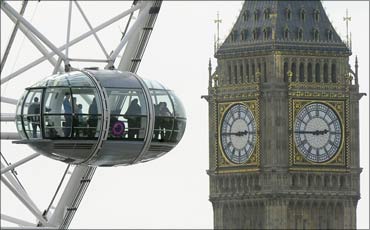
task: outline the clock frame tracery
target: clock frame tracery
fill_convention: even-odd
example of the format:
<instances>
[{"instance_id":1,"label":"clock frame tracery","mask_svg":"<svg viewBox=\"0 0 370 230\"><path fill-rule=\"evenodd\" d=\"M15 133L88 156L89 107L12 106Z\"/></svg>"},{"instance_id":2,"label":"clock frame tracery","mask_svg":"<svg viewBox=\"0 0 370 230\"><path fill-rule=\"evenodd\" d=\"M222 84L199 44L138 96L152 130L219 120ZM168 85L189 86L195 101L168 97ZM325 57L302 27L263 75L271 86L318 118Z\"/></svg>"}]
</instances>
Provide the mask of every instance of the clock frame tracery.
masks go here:
<instances>
[{"instance_id":1,"label":"clock frame tracery","mask_svg":"<svg viewBox=\"0 0 370 230\"><path fill-rule=\"evenodd\" d=\"M217 167L220 172L234 172L253 171L258 170L260 154L260 139L259 104L257 99L252 100L226 102L217 103L218 107L218 127L217 132L218 139L217 149L218 154L217 159ZM233 162L228 156L223 147L222 140L222 126L224 119L231 108L235 108L239 105L248 109L250 112L254 119L255 125L255 132L254 137L253 146L248 158L244 161L239 163L237 162Z\"/></svg>"},{"instance_id":2,"label":"clock frame tracery","mask_svg":"<svg viewBox=\"0 0 370 230\"><path fill-rule=\"evenodd\" d=\"M289 107L289 133L290 165L292 170L300 170L323 171L321 170L338 171L345 170L349 161L349 144L348 114L348 99L342 98L306 98L298 97L296 98L290 98ZM305 158L300 151L295 140L294 128L298 113L304 108L311 104L322 104L328 106L337 116L339 120L341 132L340 140L340 144L333 155L328 159L316 162Z\"/></svg>"}]
</instances>

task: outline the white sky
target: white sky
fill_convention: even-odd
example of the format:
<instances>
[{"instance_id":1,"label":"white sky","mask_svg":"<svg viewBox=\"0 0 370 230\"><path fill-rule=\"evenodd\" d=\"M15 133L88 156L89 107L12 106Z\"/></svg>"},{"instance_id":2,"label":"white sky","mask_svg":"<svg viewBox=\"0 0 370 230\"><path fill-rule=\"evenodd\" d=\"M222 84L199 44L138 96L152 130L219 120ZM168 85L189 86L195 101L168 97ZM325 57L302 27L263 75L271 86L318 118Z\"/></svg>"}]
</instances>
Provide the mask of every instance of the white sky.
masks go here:
<instances>
[{"instance_id":1,"label":"white sky","mask_svg":"<svg viewBox=\"0 0 370 230\"><path fill-rule=\"evenodd\" d=\"M174 150L161 158L151 162L127 167L99 168L92 181L70 227L75 228L213 228L213 216L211 204L208 200L209 184L206 172L208 165L208 104L199 97L207 93L208 73L208 61L211 57L214 68L216 62L213 58L213 42L216 27L213 21L218 10L222 21L220 29L221 38L226 37L238 15L243 2L231 1L199 1L175 2L164 1L142 63L138 72L144 78L155 79L174 90L184 103L188 120L186 132L182 140ZM343 20L347 7L352 18L350 25L353 41L353 53L350 64L354 66L354 55L359 57L360 91L369 94L369 2L359 1L326 1L322 2L334 26L341 36L345 39L345 24ZM65 166L61 163L56 163L43 156L17 170L22 181L41 209L45 209ZM27 19L33 16L32 23L58 45L64 44L67 18L67 2L42 2L30 2L26 14ZM361 137L361 165L364 169L361 175L361 199L358 204L357 213L357 227L364 229L369 227L368 219L369 207L368 159L369 147L369 101L367 96L360 101ZM19 99L25 87L50 74L52 70L49 64L45 62L17 79L1 87L1 95ZM97 25L127 8L128 2L96 2L81 2L92 25ZM40 56L39 52L22 36L18 36L13 54L9 58L3 77ZM3 185L1 191L1 213L35 220L14 198ZM14 163L19 157L29 155L33 151L25 146L13 145L8 141L1 141L1 151ZM119 27L116 23L106 32L100 34L109 52L120 39ZM88 57L101 53L98 46L94 45L80 46L70 51L71 56ZM7 17L1 11L1 57L12 27ZM73 18L78 20L72 26L71 39L85 31L86 27L78 14L73 14ZM14 112L14 107L1 103L2 112ZM14 131L13 124L2 124L2 131ZM11 3L18 9L19 3ZM123 30L124 24L119 26Z\"/></svg>"}]
</instances>

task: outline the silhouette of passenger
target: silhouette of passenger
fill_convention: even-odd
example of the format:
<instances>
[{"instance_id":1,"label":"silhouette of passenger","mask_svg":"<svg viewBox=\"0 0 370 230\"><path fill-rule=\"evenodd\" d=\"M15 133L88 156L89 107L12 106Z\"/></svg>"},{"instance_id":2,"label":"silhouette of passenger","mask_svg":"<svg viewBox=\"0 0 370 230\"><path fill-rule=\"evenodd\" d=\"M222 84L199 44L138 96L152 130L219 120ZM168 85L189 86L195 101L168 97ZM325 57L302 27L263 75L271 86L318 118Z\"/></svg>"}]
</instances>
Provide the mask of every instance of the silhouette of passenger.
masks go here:
<instances>
[{"instance_id":1,"label":"silhouette of passenger","mask_svg":"<svg viewBox=\"0 0 370 230\"><path fill-rule=\"evenodd\" d=\"M141 108L139 104L138 103L138 99L133 99L125 114L125 118L127 119L128 123L128 139L134 139L136 134L136 138L140 137L139 136L139 132L141 125L141 117L138 115L141 115Z\"/></svg>"},{"instance_id":2,"label":"silhouette of passenger","mask_svg":"<svg viewBox=\"0 0 370 230\"><path fill-rule=\"evenodd\" d=\"M71 96L69 92L66 92L65 95L65 97L63 101L63 105L65 116L64 114L65 120L65 122L63 130L64 134L65 137L69 137L71 133L72 117L72 107L70 99L71 99Z\"/></svg>"},{"instance_id":3,"label":"silhouette of passenger","mask_svg":"<svg viewBox=\"0 0 370 230\"><path fill-rule=\"evenodd\" d=\"M89 118L87 121L88 127L89 125L88 133L88 137L92 137L91 138L95 136L97 124L98 122L98 109L97 105L96 98L94 97L91 104L90 104L88 112L89 114Z\"/></svg>"},{"instance_id":4,"label":"silhouette of passenger","mask_svg":"<svg viewBox=\"0 0 370 230\"><path fill-rule=\"evenodd\" d=\"M73 133L75 133L71 136L79 137L80 135L81 127L83 122L82 111L82 104L77 104L77 100L74 96L73 101L73 106L75 113L74 117L73 118Z\"/></svg>"},{"instance_id":5,"label":"silhouette of passenger","mask_svg":"<svg viewBox=\"0 0 370 230\"><path fill-rule=\"evenodd\" d=\"M33 138L37 138L37 127L41 128L40 127L40 107L39 98L37 97L35 97L33 102L31 104L28 109L28 114L29 116L27 118L30 123L31 121Z\"/></svg>"},{"instance_id":6,"label":"silhouette of passenger","mask_svg":"<svg viewBox=\"0 0 370 230\"><path fill-rule=\"evenodd\" d=\"M161 131L161 136L162 140L168 141L170 137L172 125L172 120L171 118L172 114L169 110L166 102L160 102L159 105L159 116L161 117L159 125L160 125Z\"/></svg>"}]
</instances>

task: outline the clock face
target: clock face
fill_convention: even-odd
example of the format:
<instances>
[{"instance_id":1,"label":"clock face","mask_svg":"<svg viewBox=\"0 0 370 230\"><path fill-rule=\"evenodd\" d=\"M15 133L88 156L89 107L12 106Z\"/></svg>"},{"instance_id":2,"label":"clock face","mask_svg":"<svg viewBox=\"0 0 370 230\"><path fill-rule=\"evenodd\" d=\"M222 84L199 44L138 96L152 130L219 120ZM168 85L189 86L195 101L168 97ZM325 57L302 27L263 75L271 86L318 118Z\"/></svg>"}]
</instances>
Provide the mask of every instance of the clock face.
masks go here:
<instances>
[{"instance_id":1,"label":"clock face","mask_svg":"<svg viewBox=\"0 0 370 230\"><path fill-rule=\"evenodd\" d=\"M237 164L241 164L247 162L252 153L255 146L257 137L256 132L256 122L252 113L248 107L242 104L236 104L229 108L229 109L224 116L222 122L220 135L222 148L228 159L232 162Z\"/></svg>"},{"instance_id":2,"label":"clock face","mask_svg":"<svg viewBox=\"0 0 370 230\"><path fill-rule=\"evenodd\" d=\"M295 143L299 151L307 160L318 163L327 161L333 157L338 151L340 147L342 138L342 132L341 123L337 114L327 105L320 103L311 103L302 108L297 115L294 124L294 137Z\"/></svg>"}]
</instances>

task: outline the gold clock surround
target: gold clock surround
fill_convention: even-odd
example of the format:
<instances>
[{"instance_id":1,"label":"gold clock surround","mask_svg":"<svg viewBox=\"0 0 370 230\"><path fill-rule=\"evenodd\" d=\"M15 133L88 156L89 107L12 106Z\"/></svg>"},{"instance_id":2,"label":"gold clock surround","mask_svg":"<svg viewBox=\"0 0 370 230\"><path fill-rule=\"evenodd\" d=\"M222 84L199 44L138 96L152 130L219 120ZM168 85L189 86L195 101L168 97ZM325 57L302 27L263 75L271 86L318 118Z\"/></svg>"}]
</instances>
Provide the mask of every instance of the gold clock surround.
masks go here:
<instances>
[{"instance_id":1,"label":"gold clock surround","mask_svg":"<svg viewBox=\"0 0 370 230\"><path fill-rule=\"evenodd\" d=\"M217 171L221 173L234 172L258 171L258 169L260 158L260 118L259 103L257 99L252 100L228 102L224 102L218 103L218 117L219 119L217 123L218 124L217 135L217 148L218 152L217 157ZM221 140L221 126L222 126L221 122L223 118L231 107L238 104L246 105L250 110L254 117L256 124L256 128L257 132L256 137L256 142L253 150L250 157L245 163L239 164L234 163L229 160L226 155L222 147Z\"/></svg>"},{"instance_id":2,"label":"gold clock surround","mask_svg":"<svg viewBox=\"0 0 370 230\"><path fill-rule=\"evenodd\" d=\"M349 144L349 128L347 127L349 123L347 113L348 115L348 100L323 99L303 98L290 98L289 115L289 140L290 162L290 170L300 170L323 171L341 171L346 170L349 160ZM324 104L328 106L336 112L340 121L342 132L341 142L340 146L334 156L329 160L325 162L318 163L307 160L303 157L297 148L294 139L293 131L294 123L297 113L305 106L312 103L320 103Z\"/></svg>"}]
</instances>

